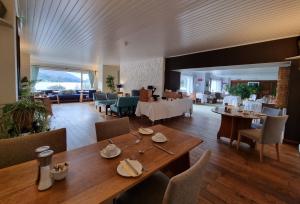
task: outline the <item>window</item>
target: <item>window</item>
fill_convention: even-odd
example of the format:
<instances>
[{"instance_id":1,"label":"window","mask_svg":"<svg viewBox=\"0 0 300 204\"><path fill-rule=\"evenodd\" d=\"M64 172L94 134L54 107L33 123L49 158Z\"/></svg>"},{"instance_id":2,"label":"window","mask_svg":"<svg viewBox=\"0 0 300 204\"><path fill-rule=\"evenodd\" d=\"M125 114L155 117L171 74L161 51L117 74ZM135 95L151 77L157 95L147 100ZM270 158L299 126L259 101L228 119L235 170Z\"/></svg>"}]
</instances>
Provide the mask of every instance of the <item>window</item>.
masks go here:
<instances>
[{"instance_id":1,"label":"window","mask_svg":"<svg viewBox=\"0 0 300 204\"><path fill-rule=\"evenodd\" d=\"M210 92L222 92L222 84L221 80L211 80Z\"/></svg>"},{"instance_id":2,"label":"window","mask_svg":"<svg viewBox=\"0 0 300 204\"><path fill-rule=\"evenodd\" d=\"M73 90L90 89L91 87L89 79L89 76L87 72L73 71L68 71L52 69L43 68L39 68L37 76L37 82L35 86L35 90Z\"/></svg>"},{"instance_id":3,"label":"window","mask_svg":"<svg viewBox=\"0 0 300 204\"><path fill-rule=\"evenodd\" d=\"M185 75L181 75L180 84L180 91L185 92L189 94L193 93L193 76Z\"/></svg>"}]
</instances>

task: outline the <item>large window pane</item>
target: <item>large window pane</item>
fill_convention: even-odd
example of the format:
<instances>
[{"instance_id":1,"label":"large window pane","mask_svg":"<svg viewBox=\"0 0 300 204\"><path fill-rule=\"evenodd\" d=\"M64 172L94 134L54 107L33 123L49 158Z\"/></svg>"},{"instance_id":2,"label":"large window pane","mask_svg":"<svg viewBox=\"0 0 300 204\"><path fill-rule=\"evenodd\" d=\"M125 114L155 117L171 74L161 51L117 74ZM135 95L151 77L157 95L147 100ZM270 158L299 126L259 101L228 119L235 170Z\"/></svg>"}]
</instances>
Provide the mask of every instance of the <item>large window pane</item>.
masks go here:
<instances>
[{"instance_id":1,"label":"large window pane","mask_svg":"<svg viewBox=\"0 0 300 204\"><path fill-rule=\"evenodd\" d=\"M35 86L36 91L37 90L80 90L81 88L81 73L79 72L73 72L56 70L52 70L48 69L40 68L37 79L38 81Z\"/></svg>"}]
</instances>

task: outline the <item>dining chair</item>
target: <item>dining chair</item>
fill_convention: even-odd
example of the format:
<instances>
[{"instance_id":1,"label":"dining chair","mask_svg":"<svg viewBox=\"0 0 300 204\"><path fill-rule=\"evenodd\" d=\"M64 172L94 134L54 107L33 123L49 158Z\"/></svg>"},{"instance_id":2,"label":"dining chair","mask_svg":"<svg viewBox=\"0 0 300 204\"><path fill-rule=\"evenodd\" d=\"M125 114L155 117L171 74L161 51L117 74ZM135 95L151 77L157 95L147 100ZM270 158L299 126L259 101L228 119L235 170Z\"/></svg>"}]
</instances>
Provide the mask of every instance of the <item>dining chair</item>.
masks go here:
<instances>
[{"instance_id":1,"label":"dining chair","mask_svg":"<svg viewBox=\"0 0 300 204\"><path fill-rule=\"evenodd\" d=\"M262 113L267 115L268 116L279 116L281 113L281 109L267 107L263 107L262 112ZM251 124L251 128L261 129L263 127L264 119L258 119L258 122L254 123Z\"/></svg>"},{"instance_id":2,"label":"dining chair","mask_svg":"<svg viewBox=\"0 0 300 204\"><path fill-rule=\"evenodd\" d=\"M97 140L98 142L104 140L117 136L128 133L130 132L129 125L129 119L128 117L124 117L122 118L116 119L100 122L95 123L96 134Z\"/></svg>"},{"instance_id":3,"label":"dining chair","mask_svg":"<svg viewBox=\"0 0 300 204\"><path fill-rule=\"evenodd\" d=\"M211 150L207 150L201 157L192 167L185 171L175 176L170 179L167 176L160 172L156 173L141 183L125 192L115 199L115 204L141 204L139 203L148 204L184 204L191 204L198 203L198 198L200 190L200 186L202 175L204 168L208 162L211 154Z\"/></svg>"},{"instance_id":4,"label":"dining chair","mask_svg":"<svg viewBox=\"0 0 300 204\"><path fill-rule=\"evenodd\" d=\"M266 118L263 126L262 129L244 129L239 131L238 135L237 146L237 151L239 148L239 146L241 139L242 136L249 138L256 141L256 142L260 144L260 160L262 163L263 159L263 153L264 145L267 144L275 144L276 151L277 155L277 160L280 161L279 152L279 144L281 144L283 139L286 121L287 121L288 117L287 115L283 116L266 116Z\"/></svg>"},{"instance_id":5,"label":"dining chair","mask_svg":"<svg viewBox=\"0 0 300 204\"><path fill-rule=\"evenodd\" d=\"M0 168L2 168L10 166L31 160L38 158L35 152L35 149L41 146L48 146L56 153L66 151L66 128L59 129L45 132L43 132L30 135L15 137L16 138L2 139L0 141Z\"/></svg>"}]
</instances>

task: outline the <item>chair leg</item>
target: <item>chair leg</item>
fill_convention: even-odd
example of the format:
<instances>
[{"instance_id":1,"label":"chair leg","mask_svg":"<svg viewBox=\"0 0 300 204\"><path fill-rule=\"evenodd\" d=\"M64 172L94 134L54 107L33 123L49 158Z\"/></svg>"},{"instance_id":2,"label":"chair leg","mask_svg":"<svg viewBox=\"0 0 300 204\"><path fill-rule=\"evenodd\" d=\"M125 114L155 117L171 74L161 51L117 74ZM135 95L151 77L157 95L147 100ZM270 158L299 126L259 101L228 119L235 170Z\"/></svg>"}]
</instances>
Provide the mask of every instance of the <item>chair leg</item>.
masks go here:
<instances>
[{"instance_id":1,"label":"chair leg","mask_svg":"<svg viewBox=\"0 0 300 204\"><path fill-rule=\"evenodd\" d=\"M263 154L264 144L261 144L260 147L260 162L263 162Z\"/></svg>"},{"instance_id":2,"label":"chair leg","mask_svg":"<svg viewBox=\"0 0 300 204\"><path fill-rule=\"evenodd\" d=\"M277 156L277 160L280 161L279 148L279 144L277 142L275 145Z\"/></svg>"},{"instance_id":3,"label":"chair leg","mask_svg":"<svg viewBox=\"0 0 300 204\"><path fill-rule=\"evenodd\" d=\"M238 151L239 149L240 142L241 136L241 134L239 132L238 135L237 146L236 147Z\"/></svg>"}]
</instances>

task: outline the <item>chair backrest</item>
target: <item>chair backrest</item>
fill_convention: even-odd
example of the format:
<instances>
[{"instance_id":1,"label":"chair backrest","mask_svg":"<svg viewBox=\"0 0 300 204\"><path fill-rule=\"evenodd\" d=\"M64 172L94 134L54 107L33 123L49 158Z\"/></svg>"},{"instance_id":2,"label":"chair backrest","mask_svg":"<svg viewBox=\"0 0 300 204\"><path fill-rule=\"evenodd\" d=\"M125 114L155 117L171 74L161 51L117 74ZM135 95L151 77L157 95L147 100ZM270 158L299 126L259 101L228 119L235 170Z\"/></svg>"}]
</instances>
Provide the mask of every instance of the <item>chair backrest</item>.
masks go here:
<instances>
[{"instance_id":1,"label":"chair backrest","mask_svg":"<svg viewBox=\"0 0 300 204\"><path fill-rule=\"evenodd\" d=\"M256 101L257 95L255 94L251 94L249 98L249 100L254 101Z\"/></svg>"},{"instance_id":2,"label":"chair backrest","mask_svg":"<svg viewBox=\"0 0 300 204\"><path fill-rule=\"evenodd\" d=\"M109 100L113 100L118 98L118 94L116 93L107 93L107 99Z\"/></svg>"},{"instance_id":3,"label":"chair backrest","mask_svg":"<svg viewBox=\"0 0 300 204\"><path fill-rule=\"evenodd\" d=\"M2 168L10 166L31 160L36 159L37 156L35 152L35 149L41 146L48 146L56 153L66 151L66 128L59 129L30 135L29 135L6 139L0 139L0 168Z\"/></svg>"},{"instance_id":4,"label":"chair backrest","mask_svg":"<svg viewBox=\"0 0 300 204\"><path fill-rule=\"evenodd\" d=\"M262 138L260 142L263 144L271 144L282 143L283 137L284 135L285 125L288 118L288 116L286 115L284 116L267 116L264 123L262 131L263 131Z\"/></svg>"},{"instance_id":5,"label":"chair backrest","mask_svg":"<svg viewBox=\"0 0 300 204\"><path fill-rule=\"evenodd\" d=\"M222 94L218 92L215 93L215 98L218 99L222 99Z\"/></svg>"},{"instance_id":6,"label":"chair backrest","mask_svg":"<svg viewBox=\"0 0 300 204\"><path fill-rule=\"evenodd\" d=\"M130 129L129 128L129 118L127 117L122 117L124 118L110 120L102 122L99 122L95 123L95 125L97 140L98 142L104 140L117 136L124 134L129 133Z\"/></svg>"},{"instance_id":7,"label":"chair backrest","mask_svg":"<svg viewBox=\"0 0 300 204\"><path fill-rule=\"evenodd\" d=\"M131 96L139 96L140 94L140 90L132 90L131 92Z\"/></svg>"},{"instance_id":8,"label":"chair backrest","mask_svg":"<svg viewBox=\"0 0 300 204\"><path fill-rule=\"evenodd\" d=\"M43 98L42 101L47 111L47 114L52 116L53 114L52 108L52 104L51 100L47 97L45 98Z\"/></svg>"},{"instance_id":9,"label":"chair backrest","mask_svg":"<svg viewBox=\"0 0 300 204\"><path fill-rule=\"evenodd\" d=\"M131 103L131 97L126 97L127 96L123 97L119 97L116 103L117 107L130 107Z\"/></svg>"},{"instance_id":10,"label":"chair backrest","mask_svg":"<svg viewBox=\"0 0 300 204\"><path fill-rule=\"evenodd\" d=\"M94 93L94 100L107 100L107 95L104 93L96 93L98 92Z\"/></svg>"},{"instance_id":11,"label":"chair backrest","mask_svg":"<svg viewBox=\"0 0 300 204\"><path fill-rule=\"evenodd\" d=\"M96 90L88 90L88 96L91 100L93 98L94 94L95 92L96 94Z\"/></svg>"},{"instance_id":12,"label":"chair backrest","mask_svg":"<svg viewBox=\"0 0 300 204\"><path fill-rule=\"evenodd\" d=\"M163 200L163 204L191 204L198 203L198 197L200 190L200 186L202 174L201 173L208 162L211 154L211 150L207 150L196 163L196 164L187 170L182 173L171 178L167 187Z\"/></svg>"},{"instance_id":13,"label":"chair backrest","mask_svg":"<svg viewBox=\"0 0 300 204\"><path fill-rule=\"evenodd\" d=\"M263 107L262 113L263 113L269 116L279 116L281 112L281 111L282 110L268 107Z\"/></svg>"},{"instance_id":14,"label":"chair backrest","mask_svg":"<svg viewBox=\"0 0 300 204\"><path fill-rule=\"evenodd\" d=\"M137 96L131 96L130 98L131 102L131 106L135 106L133 107L137 106L138 100L139 102L139 97Z\"/></svg>"}]
</instances>

